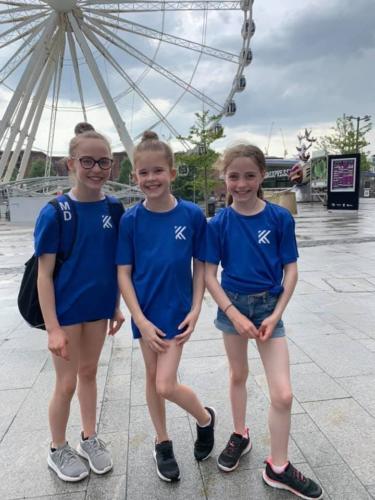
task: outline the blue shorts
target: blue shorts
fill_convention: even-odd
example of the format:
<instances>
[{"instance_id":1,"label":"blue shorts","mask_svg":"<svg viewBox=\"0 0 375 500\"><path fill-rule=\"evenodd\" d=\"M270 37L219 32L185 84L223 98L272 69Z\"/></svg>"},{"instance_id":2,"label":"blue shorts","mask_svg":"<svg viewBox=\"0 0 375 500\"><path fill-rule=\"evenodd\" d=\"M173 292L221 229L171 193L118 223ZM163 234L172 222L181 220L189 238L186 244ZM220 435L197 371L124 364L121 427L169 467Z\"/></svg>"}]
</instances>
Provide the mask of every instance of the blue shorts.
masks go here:
<instances>
[{"instance_id":1,"label":"blue shorts","mask_svg":"<svg viewBox=\"0 0 375 500\"><path fill-rule=\"evenodd\" d=\"M278 296L265 292L258 294L249 295L236 293L226 290L224 290L226 294L235 307L253 323L258 328L259 328L263 320L272 314L278 300ZM224 312L219 308L217 313L217 317L214 322L216 327L224 333L235 334L239 335L232 323ZM285 336L285 328L282 320L279 320L272 334L271 338L281 337Z\"/></svg>"}]
</instances>

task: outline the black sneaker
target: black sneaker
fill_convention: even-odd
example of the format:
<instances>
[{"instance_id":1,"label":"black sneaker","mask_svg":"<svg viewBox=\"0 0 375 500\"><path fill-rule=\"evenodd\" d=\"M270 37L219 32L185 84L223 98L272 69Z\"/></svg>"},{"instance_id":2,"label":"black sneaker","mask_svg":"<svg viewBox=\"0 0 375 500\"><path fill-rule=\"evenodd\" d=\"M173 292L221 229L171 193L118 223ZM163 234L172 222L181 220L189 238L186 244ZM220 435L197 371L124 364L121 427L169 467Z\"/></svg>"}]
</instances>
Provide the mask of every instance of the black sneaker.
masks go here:
<instances>
[{"instance_id":1,"label":"black sneaker","mask_svg":"<svg viewBox=\"0 0 375 500\"><path fill-rule=\"evenodd\" d=\"M289 462L285 470L280 474L276 474L267 460L266 463L266 467L263 473L263 479L265 483L272 487L279 489L286 490L305 500L317 500L323 498L323 493L321 487L311 479L307 478Z\"/></svg>"},{"instance_id":2,"label":"black sneaker","mask_svg":"<svg viewBox=\"0 0 375 500\"><path fill-rule=\"evenodd\" d=\"M179 468L174 455L172 441L164 441L158 444L155 444L155 448L153 453L156 464L156 468L158 476L163 480L168 482L172 482L180 480L180 473Z\"/></svg>"},{"instance_id":3,"label":"black sneaker","mask_svg":"<svg viewBox=\"0 0 375 500\"><path fill-rule=\"evenodd\" d=\"M252 444L249 435L249 431L247 428L247 437L245 437L240 434L233 432L225 448L219 456L217 461L218 467L222 470L226 472L232 471L238 467L241 456L249 452L252 448Z\"/></svg>"},{"instance_id":4,"label":"black sneaker","mask_svg":"<svg viewBox=\"0 0 375 500\"><path fill-rule=\"evenodd\" d=\"M197 438L194 445L194 455L197 461L202 461L207 459L210 455L214 446L214 431L216 423L217 418L215 409L211 407L204 407L209 413L211 417L211 423L206 427L200 427L197 423Z\"/></svg>"}]
</instances>

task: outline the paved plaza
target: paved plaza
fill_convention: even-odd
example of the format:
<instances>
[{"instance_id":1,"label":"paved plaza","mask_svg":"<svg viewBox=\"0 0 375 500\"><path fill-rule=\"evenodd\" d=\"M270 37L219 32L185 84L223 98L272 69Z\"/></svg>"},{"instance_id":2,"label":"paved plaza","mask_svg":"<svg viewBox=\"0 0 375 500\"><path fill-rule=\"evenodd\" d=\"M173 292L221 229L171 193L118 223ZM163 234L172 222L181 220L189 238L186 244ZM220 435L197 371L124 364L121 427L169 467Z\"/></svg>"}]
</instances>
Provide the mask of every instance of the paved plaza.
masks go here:
<instances>
[{"instance_id":1,"label":"paved plaza","mask_svg":"<svg viewBox=\"0 0 375 500\"><path fill-rule=\"evenodd\" d=\"M248 420L253 441L253 450L244 458L236 471L229 474L220 473L216 465L216 458L232 432L227 386L228 370L220 333L212 326L216 308L207 292L197 330L185 348L179 372L180 380L194 388L205 404L214 405L218 412L219 420L213 457L198 465L193 458L195 423L183 411L172 405L168 406L169 427L182 475L181 482L170 485L157 478L152 454L153 432L145 403L143 362L137 342L132 343L128 315L126 324L113 340L108 338L101 358L98 375L99 393L98 403L99 435L109 444L114 456L114 470L102 478L92 474L80 483L63 483L47 467L46 458L49 441L47 407L54 381L54 374L46 347L46 333L30 329L20 318L16 306L16 298L24 262L32 252L32 229L0 223L0 499L43 499L64 500L105 499L149 500L153 499L204 500L283 500L296 498L289 494L273 491L262 483L261 470L269 449L267 426L268 398L265 377L256 347L252 343L249 348L250 374L248 385ZM292 379L294 391L290 459L304 473L317 479L324 486L325 499L344 500L375 499L375 200L361 200L359 213L330 213L321 205L300 205L296 221L300 253L298 287L285 315L290 350ZM79 410L75 397L67 434L70 444L76 446L80 431Z\"/></svg>"}]
</instances>

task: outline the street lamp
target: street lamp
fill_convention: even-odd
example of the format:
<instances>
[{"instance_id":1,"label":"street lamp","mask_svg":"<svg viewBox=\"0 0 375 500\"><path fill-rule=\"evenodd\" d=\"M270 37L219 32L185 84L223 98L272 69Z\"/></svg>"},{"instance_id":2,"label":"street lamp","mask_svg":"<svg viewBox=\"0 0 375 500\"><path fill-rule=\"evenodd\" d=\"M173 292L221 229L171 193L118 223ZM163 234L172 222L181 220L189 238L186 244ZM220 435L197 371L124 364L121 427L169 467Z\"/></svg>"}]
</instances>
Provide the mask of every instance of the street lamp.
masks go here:
<instances>
[{"instance_id":1,"label":"street lamp","mask_svg":"<svg viewBox=\"0 0 375 500\"><path fill-rule=\"evenodd\" d=\"M360 121L369 122L371 118L371 116L366 114L363 117L350 115L350 116L346 117L350 120L355 120L357 121L356 132L356 151L358 154L359 150L359 127Z\"/></svg>"}]
</instances>

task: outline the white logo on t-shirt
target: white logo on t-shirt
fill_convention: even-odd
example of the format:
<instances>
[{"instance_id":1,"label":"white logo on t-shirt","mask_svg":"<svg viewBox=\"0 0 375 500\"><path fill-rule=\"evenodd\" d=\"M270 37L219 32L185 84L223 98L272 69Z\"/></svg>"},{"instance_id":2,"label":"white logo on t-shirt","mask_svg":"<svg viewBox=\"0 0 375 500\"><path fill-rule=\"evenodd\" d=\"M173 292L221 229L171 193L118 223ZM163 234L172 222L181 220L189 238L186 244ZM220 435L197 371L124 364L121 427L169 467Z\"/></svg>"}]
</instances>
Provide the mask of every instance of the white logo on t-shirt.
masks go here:
<instances>
[{"instance_id":1,"label":"white logo on t-shirt","mask_svg":"<svg viewBox=\"0 0 375 500\"><path fill-rule=\"evenodd\" d=\"M258 243L261 244L270 244L270 242L268 238L267 237L270 233L272 231L268 230L259 230L258 233Z\"/></svg>"},{"instance_id":2,"label":"white logo on t-shirt","mask_svg":"<svg viewBox=\"0 0 375 500\"><path fill-rule=\"evenodd\" d=\"M182 240L186 240L186 238L184 234L183 234L186 228L186 226L175 226L175 239L178 240L176 239Z\"/></svg>"},{"instance_id":3,"label":"white logo on t-shirt","mask_svg":"<svg viewBox=\"0 0 375 500\"><path fill-rule=\"evenodd\" d=\"M109 215L104 215L102 216L103 222L103 228L112 228L111 216Z\"/></svg>"}]
</instances>

